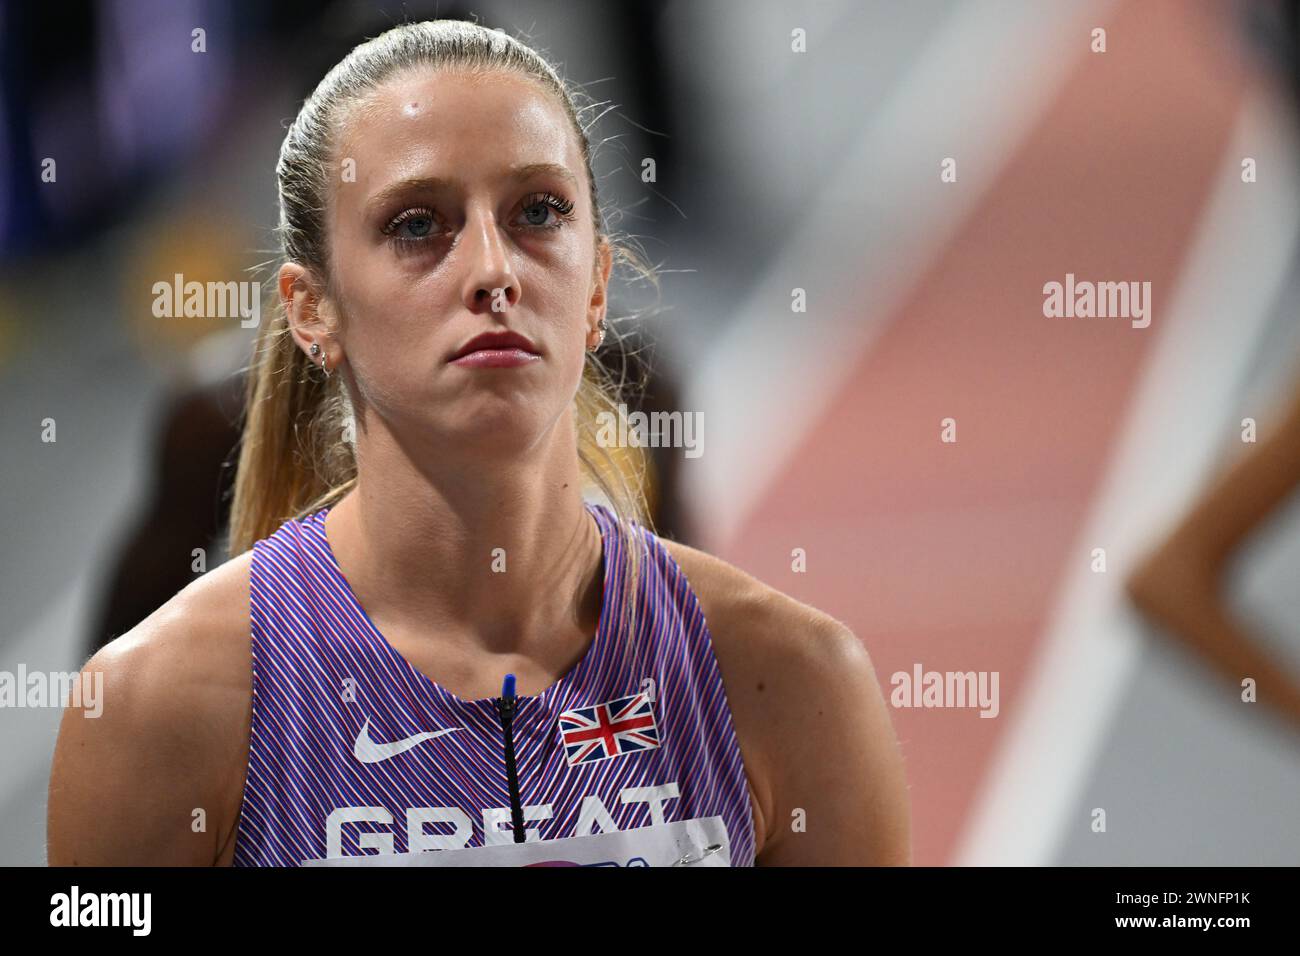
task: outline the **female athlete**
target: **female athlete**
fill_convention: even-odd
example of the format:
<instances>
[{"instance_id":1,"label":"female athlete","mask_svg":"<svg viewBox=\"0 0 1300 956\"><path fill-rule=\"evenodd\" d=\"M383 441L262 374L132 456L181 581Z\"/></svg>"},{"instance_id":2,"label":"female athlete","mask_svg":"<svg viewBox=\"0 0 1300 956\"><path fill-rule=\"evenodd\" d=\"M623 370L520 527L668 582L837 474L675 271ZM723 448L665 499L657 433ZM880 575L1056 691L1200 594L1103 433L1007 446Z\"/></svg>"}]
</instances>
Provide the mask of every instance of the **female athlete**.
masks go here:
<instances>
[{"instance_id":1,"label":"female athlete","mask_svg":"<svg viewBox=\"0 0 1300 956\"><path fill-rule=\"evenodd\" d=\"M605 336L607 287L614 261L640 261L602 226L588 140L572 90L534 50L500 32L456 20L404 24L358 46L323 79L288 130L277 167L284 262L277 275L280 306L258 334L232 510L229 561L201 577L85 664L104 678L102 716L66 710L52 766L47 846L51 865L298 865L334 861L459 860L476 853L513 866L509 852L557 840L550 864L894 865L910 862L909 813L900 752L868 654L846 626L702 552L658 537L645 526L643 504L596 437L595 415L618 402L594 355Z\"/></svg>"}]
</instances>

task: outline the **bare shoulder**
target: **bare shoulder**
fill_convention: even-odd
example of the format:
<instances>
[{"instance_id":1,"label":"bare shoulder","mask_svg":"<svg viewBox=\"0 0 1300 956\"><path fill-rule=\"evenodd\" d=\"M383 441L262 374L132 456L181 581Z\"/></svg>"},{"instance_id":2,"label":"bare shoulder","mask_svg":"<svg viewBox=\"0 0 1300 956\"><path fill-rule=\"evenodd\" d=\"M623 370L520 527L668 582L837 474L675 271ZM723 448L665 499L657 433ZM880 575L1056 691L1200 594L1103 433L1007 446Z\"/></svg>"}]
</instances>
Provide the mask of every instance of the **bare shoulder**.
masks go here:
<instances>
[{"instance_id":1,"label":"bare shoulder","mask_svg":"<svg viewBox=\"0 0 1300 956\"><path fill-rule=\"evenodd\" d=\"M681 543L660 539L686 576L701 605L720 664L737 674L755 677L753 693L763 693L766 686L760 678L773 665L787 666L796 661L832 663L863 648L847 626L837 619L774 588L720 558ZM737 682L739 691L747 690Z\"/></svg>"},{"instance_id":2,"label":"bare shoulder","mask_svg":"<svg viewBox=\"0 0 1300 956\"><path fill-rule=\"evenodd\" d=\"M762 865L895 864L910 861L910 825L901 755L888 711L868 650L845 623L770 586L720 558L679 543L660 539L686 576L706 618L756 803L756 826L761 827L758 861Z\"/></svg>"},{"instance_id":3,"label":"bare shoulder","mask_svg":"<svg viewBox=\"0 0 1300 956\"><path fill-rule=\"evenodd\" d=\"M722 613L750 614L760 612L783 623L808 623L827 630L844 629L845 625L825 612L797 600L772 587L737 567L711 554L678 542L660 538L674 559L688 576L703 605L707 601Z\"/></svg>"},{"instance_id":4,"label":"bare shoulder","mask_svg":"<svg viewBox=\"0 0 1300 956\"><path fill-rule=\"evenodd\" d=\"M204 685L225 682L228 678L241 676L241 663L252 663L248 647L249 631L250 572L252 551L248 551L223 563L186 586L132 630L108 643L88 662L120 676L151 677L157 680L132 680L143 699L174 697L175 685L182 680Z\"/></svg>"},{"instance_id":5,"label":"bare shoulder","mask_svg":"<svg viewBox=\"0 0 1300 956\"><path fill-rule=\"evenodd\" d=\"M238 812L246 760L251 700L251 651L249 641L249 551L226 562L185 587L140 624L102 648L82 668L83 685L101 687L99 714L84 708L65 708L51 771L48 817L48 852L51 865L162 865L214 863L229 844Z\"/></svg>"}]
</instances>

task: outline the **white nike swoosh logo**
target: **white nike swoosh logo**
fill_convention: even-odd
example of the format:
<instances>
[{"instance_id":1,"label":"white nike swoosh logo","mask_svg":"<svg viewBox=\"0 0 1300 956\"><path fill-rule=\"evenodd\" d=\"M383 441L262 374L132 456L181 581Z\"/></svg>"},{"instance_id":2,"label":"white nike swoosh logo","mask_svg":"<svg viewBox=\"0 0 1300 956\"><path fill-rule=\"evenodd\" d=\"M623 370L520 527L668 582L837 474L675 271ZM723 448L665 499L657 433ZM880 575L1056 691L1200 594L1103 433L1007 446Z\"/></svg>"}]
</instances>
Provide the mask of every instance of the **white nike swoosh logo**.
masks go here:
<instances>
[{"instance_id":1,"label":"white nike swoosh logo","mask_svg":"<svg viewBox=\"0 0 1300 956\"><path fill-rule=\"evenodd\" d=\"M423 742L453 731L463 729L462 727L447 728L432 732L418 733L407 738L389 743L379 743L372 740L369 735L369 719L367 718L354 744L354 757L359 761L365 763L376 763L398 755L414 747Z\"/></svg>"}]
</instances>

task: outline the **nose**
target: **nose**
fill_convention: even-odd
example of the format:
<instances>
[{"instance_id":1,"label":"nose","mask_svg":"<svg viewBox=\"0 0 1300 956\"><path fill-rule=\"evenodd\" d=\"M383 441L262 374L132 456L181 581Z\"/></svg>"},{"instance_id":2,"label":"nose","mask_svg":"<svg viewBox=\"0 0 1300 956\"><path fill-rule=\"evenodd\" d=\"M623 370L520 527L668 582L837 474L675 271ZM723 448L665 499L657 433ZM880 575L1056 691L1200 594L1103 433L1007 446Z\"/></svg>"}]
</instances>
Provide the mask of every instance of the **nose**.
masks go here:
<instances>
[{"instance_id":1,"label":"nose","mask_svg":"<svg viewBox=\"0 0 1300 956\"><path fill-rule=\"evenodd\" d=\"M493 214L486 210L471 211L461 246L466 268L463 290L463 299L470 312L480 313L508 311L518 304L521 292L519 282L511 267L509 254Z\"/></svg>"}]
</instances>

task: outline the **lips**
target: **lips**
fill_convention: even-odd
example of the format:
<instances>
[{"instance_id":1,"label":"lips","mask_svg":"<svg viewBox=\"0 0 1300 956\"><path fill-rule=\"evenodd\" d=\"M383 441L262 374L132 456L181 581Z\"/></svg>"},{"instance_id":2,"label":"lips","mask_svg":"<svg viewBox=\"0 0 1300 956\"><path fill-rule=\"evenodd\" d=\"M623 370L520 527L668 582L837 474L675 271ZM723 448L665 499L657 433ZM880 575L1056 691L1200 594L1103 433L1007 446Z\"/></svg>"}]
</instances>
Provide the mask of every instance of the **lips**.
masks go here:
<instances>
[{"instance_id":1,"label":"lips","mask_svg":"<svg viewBox=\"0 0 1300 956\"><path fill-rule=\"evenodd\" d=\"M525 335L509 330L483 333L476 336L464 344L450 357L448 361L454 361L474 352L485 350L504 350L517 349L535 355L540 355L538 349Z\"/></svg>"}]
</instances>

